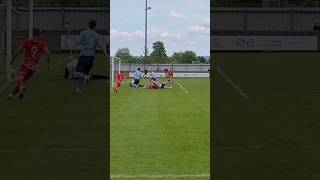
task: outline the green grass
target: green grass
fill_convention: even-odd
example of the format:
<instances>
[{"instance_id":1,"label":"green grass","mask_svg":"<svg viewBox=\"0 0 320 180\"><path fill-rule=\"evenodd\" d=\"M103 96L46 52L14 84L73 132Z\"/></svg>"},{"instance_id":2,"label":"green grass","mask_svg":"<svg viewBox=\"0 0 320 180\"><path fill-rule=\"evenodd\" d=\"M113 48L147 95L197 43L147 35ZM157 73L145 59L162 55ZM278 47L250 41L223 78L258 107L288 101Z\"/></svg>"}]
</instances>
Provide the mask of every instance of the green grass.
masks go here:
<instances>
[{"instance_id":1,"label":"green grass","mask_svg":"<svg viewBox=\"0 0 320 180\"><path fill-rule=\"evenodd\" d=\"M214 129L211 130L213 134L213 163L213 178L220 180L296 180L306 179L311 180L320 179L319 165L320 159L319 153L320 149L320 124L319 120L320 104L320 87L319 78L320 54L316 53L217 53L213 55L216 65L222 69L227 74L250 96L250 100L245 101L234 88L227 83L216 71L213 83L213 104L212 121Z\"/></svg>"},{"instance_id":2,"label":"green grass","mask_svg":"<svg viewBox=\"0 0 320 180\"><path fill-rule=\"evenodd\" d=\"M121 176L113 179L128 179L132 180L151 179L188 179L192 180L201 179L211 179L207 176L203 177L172 177L182 175L189 175L210 174L209 164L210 158L209 152L210 136L210 87L210 80L201 78L190 79L176 79L172 89L167 89L153 90L140 88L136 90L129 87L127 82L122 88L118 94L111 93L111 174ZM177 84L178 81L189 93L185 93ZM131 178L121 177L125 175L131 175ZM136 176L148 175L148 177L136 177Z\"/></svg>"},{"instance_id":3,"label":"green grass","mask_svg":"<svg viewBox=\"0 0 320 180\"><path fill-rule=\"evenodd\" d=\"M0 104L1 113L0 118L0 179L7 180L19 180L23 179L27 180L68 180L75 179L79 180L98 179L106 179L109 157L107 149L108 145L108 113L107 109L109 104L108 97L108 89L104 80L92 80L88 85L82 95L78 96L74 94L75 82L70 80L63 80L64 63L48 71L44 60L39 70L35 73L33 78L27 84L27 91L25 99L22 101L15 99L8 101L5 97L14 84L9 84L10 88L1 93ZM95 72L100 73L104 72L106 68L106 61L99 55L96 61ZM54 63L67 56L63 54L55 54L53 58L57 59Z\"/></svg>"}]
</instances>

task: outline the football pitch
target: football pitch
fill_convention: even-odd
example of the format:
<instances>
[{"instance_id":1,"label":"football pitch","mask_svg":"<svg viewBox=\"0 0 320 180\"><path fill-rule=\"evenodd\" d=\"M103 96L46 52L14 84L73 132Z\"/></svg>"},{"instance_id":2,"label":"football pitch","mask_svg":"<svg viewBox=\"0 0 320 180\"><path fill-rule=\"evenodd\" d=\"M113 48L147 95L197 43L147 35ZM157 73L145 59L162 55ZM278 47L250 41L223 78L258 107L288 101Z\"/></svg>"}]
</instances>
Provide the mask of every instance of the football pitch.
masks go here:
<instances>
[{"instance_id":1,"label":"football pitch","mask_svg":"<svg viewBox=\"0 0 320 180\"><path fill-rule=\"evenodd\" d=\"M307 179L312 180L320 179L319 165L320 159L320 145L319 141L320 133L320 123L319 119L320 105L320 70L320 54L316 53L212 53L215 63L215 79L212 83L213 87L212 98L212 122L214 127L211 131L213 135L213 175L213 179L226 180L282 180L286 179L295 180Z\"/></svg>"},{"instance_id":2,"label":"football pitch","mask_svg":"<svg viewBox=\"0 0 320 180\"><path fill-rule=\"evenodd\" d=\"M48 70L45 60L42 61L40 68L34 75L32 79L27 84L27 90L25 98L21 101L16 98L9 101L6 98L9 91L15 84L8 84L5 88L1 89L0 108L0 179L7 180L19 180L23 179L44 180L68 180L75 179L79 180L98 179L106 179L109 159L108 148L108 110L109 104L108 97L109 89L105 80L91 80L81 95L75 95L74 91L75 87L75 82L71 80L64 80L63 75L66 62L62 61L67 57L67 54L54 54L53 68ZM93 72L102 74L106 72L107 62L101 55L97 55L96 62Z\"/></svg>"},{"instance_id":3,"label":"football pitch","mask_svg":"<svg viewBox=\"0 0 320 180\"><path fill-rule=\"evenodd\" d=\"M111 93L110 97L111 107L111 179L127 179L131 180L152 179L170 180L171 179L210 180L210 174L210 78L176 78L172 89L160 89L160 90L137 88L129 88L129 82L124 83L119 93ZM146 79L143 83L147 83Z\"/></svg>"},{"instance_id":4,"label":"football pitch","mask_svg":"<svg viewBox=\"0 0 320 180\"><path fill-rule=\"evenodd\" d=\"M176 79L172 89L152 90L140 88L136 90L124 84L118 94L111 93L111 179L209 179L209 150L210 131L212 134L213 171L211 178L222 180L239 180L302 179L315 180L320 179L318 170L320 159L319 151L320 123L318 117L320 110L320 87L319 78L320 54L314 53L216 53L212 55L215 62L214 80L212 82L212 112L210 112L210 79ZM49 71L43 61L42 66L27 86L27 94L23 101L6 99L8 87L1 90L0 107L0 175L1 179L47 179L51 180L70 179L84 180L91 179L105 179L108 166L108 119L107 114L109 90L104 80L91 80L81 96L74 95L74 81L63 80L64 62ZM97 57L95 72L103 73L107 65L102 57ZM55 54L55 59L62 60L67 55ZM214 129L210 129L209 114Z\"/></svg>"}]
</instances>

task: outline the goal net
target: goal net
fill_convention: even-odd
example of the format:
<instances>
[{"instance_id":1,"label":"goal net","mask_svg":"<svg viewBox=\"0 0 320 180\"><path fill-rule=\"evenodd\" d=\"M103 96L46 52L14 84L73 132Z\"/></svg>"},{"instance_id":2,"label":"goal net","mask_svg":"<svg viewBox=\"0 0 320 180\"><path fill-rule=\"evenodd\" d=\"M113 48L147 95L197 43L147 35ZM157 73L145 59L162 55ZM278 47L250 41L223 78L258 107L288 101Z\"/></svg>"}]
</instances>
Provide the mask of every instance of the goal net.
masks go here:
<instances>
[{"instance_id":1,"label":"goal net","mask_svg":"<svg viewBox=\"0 0 320 180\"><path fill-rule=\"evenodd\" d=\"M1 23L0 30L0 82L3 82L7 80L7 64L6 59L7 61L6 54L6 5L4 4L0 4L0 25Z\"/></svg>"},{"instance_id":2,"label":"goal net","mask_svg":"<svg viewBox=\"0 0 320 180\"><path fill-rule=\"evenodd\" d=\"M12 57L12 54L16 49L23 39L30 38L32 37L33 21L33 0L29 0L29 6L26 11L21 11L17 10L13 3L15 1L7 0L0 0L0 25L1 23L0 30L0 82L9 82L13 80L9 63ZM16 28L15 30L13 25L17 23L17 18L18 16L23 19L28 19L28 26L22 29L19 29L19 34Z\"/></svg>"},{"instance_id":3,"label":"goal net","mask_svg":"<svg viewBox=\"0 0 320 180\"><path fill-rule=\"evenodd\" d=\"M114 87L114 83L116 75L121 72L121 59L116 57L111 57L110 66L110 73L111 81L111 85L112 89Z\"/></svg>"}]
</instances>

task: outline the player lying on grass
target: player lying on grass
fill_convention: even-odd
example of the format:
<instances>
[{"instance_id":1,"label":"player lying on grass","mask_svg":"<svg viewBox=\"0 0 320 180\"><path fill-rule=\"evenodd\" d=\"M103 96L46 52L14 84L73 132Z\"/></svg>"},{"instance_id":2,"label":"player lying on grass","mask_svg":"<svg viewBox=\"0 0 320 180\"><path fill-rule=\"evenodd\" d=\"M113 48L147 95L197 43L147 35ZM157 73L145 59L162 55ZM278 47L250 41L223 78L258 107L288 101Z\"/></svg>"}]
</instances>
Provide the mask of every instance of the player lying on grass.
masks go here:
<instances>
[{"instance_id":1,"label":"player lying on grass","mask_svg":"<svg viewBox=\"0 0 320 180\"><path fill-rule=\"evenodd\" d=\"M78 63L78 59L70 57L70 61L67 64L65 68L64 79L73 79L74 77L74 73L76 69Z\"/></svg>"},{"instance_id":2,"label":"player lying on grass","mask_svg":"<svg viewBox=\"0 0 320 180\"><path fill-rule=\"evenodd\" d=\"M151 89L159 89L168 88L172 88L172 85L173 81L171 80L166 81L168 82L163 83L159 80L154 80L156 81L152 81L151 84L144 86L144 88Z\"/></svg>"},{"instance_id":3,"label":"player lying on grass","mask_svg":"<svg viewBox=\"0 0 320 180\"><path fill-rule=\"evenodd\" d=\"M65 68L64 79L76 79L75 75L76 67L77 69L78 59L76 58L70 57L70 61L67 64ZM106 75L90 74L92 75L86 76L85 81L86 79L85 83L86 82L90 79L108 79L110 78Z\"/></svg>"},{"instance_id":4,"label":"player lying on grass","mask_svg":"<svg viewBox=\"0 0 320 180\"><path fill-rule=\"evenodd\" d=\"M120 73L117 74L115 80L113 91L113 92L117 93L119 91L123 80L125 80L126 76L125 78L125 74L120 72Z\"/></svg>"},{"instance_id":5,"label":"player lying on grass","mask_svg":"<svg viewBox=\"0 0 320 180\"><path fill-rule=\"evenodd\" d=\"M51 55L48 47L46 43L42 40L41 39L41 33L39 29L35 28L33 31L33 37L32 39L23 41L17 50L14 54L12 59L10 63L11 67L13 65L14 61L21 52L24 54L23 61L18 72L16 81L16 85L15 87L10 94L9 93L8 99L12 99L11 98L19 93L19 99L23 99L26 90L25 86L25 82L30 79L36 70L39 64L42 54L46 54L48 66L49 69L50 67L50 63Z\"/></svg>"}]
</instances>

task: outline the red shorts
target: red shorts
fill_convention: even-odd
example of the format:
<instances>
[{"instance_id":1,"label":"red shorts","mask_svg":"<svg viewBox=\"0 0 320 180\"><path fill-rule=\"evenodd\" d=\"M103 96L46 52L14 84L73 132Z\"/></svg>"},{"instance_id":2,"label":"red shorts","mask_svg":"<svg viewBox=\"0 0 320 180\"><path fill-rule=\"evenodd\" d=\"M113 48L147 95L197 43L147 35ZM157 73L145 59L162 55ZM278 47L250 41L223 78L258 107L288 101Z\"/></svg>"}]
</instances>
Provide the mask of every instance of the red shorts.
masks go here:
<instances>
[{"instance_id":1,"label":"red shorts","mask_svg":"<svg viewBox=\"0 0 320 180\"><path fill-rule=\"evenodd\" d=\"M116 81L115 84L116 89L117 88L121 86L121 81Z\"/></svg>"},{"instance_id":2,"label":"red shorts","mask_svg":"<svg viewBox=\"0 0 320 180\"><path fill-rule=\"evenodd\" d=\"M18 75L23 77L23 81L25 81L29 79L33 75L34 71L30 69L27 65L23 64L20 66L20 68L18 74Z\"/></svg>"},{"instance_id":3,"label":"red shorts","mask_svg":"<svg viewBox=\"0 0 320 180\"><path fill-rule=\"evenodd\" d=\"M158 86L156 85L149 85L145 88L150 89L158 89Z\"/></svg>"}]
</instances>

